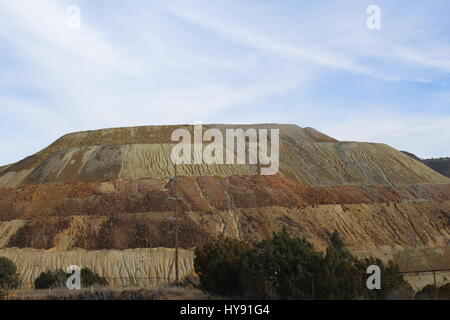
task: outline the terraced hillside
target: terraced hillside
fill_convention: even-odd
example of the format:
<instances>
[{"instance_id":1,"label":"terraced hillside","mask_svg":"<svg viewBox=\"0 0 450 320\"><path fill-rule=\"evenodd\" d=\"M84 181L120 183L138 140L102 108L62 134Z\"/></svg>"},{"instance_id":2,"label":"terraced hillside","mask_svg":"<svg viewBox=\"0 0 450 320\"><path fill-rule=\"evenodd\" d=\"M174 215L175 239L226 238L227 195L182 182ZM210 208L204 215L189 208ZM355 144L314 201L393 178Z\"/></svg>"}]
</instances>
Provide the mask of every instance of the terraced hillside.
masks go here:
<instances>
[{"instance_id":1,"label":"terraced hillside","mask_svg":"<svg viewBox=\"0 0 450 320\"><path fill-rule=\"evenodd\" d=\"M450 267L450 180L410 157L386 145L370 143L340 142L313 129L287 125L208 125L203 128L217 128L222 131L228 128L280 128L280 172L274 176L259 176L256 165L177 165L178 176L177 194L181 199L180 245L184 248L182 274L192 273L192 248L210 239L224 236L242 239L254 243L270 236L273 231L286 228L292 233L306 237L321 249L326 248L332 231L339 230L352 250L361 255L373 254L384 259L393 258L406 269L417 268ZM104 276L115 279L113 284L124 285L135 275L135 281L167 281L174 277L173 258L173 202L168 198L175 195L174 181L167 179L175 173L169 156L174 143L169 138L175 128L186 128L192 132L192 126L155 126L151 127L121 128L75 133L64 136L40 152L14 164L0 168L0 255L9 256L18 263L25 283L31 283L40 271L69 263L88 266Z\"/></svg>"},{"instance_id":2,"label":"terraced hillside","mask_svg":"<svg viewBox=\"0 0 450 320\"><path fill-rule=\"evenodd\" d=\"M120 179L158 178L173 176L174 168L170 160L170 153L174 143L171 139L171 133L178 128L185 128L192 132L192 126L159 126L157 127L144 127L109 129L75 133L64 136L40 152L5 168L0 173L0 186L11 187L27 184L86 182ZM307 185L387 184L448 183L449 179L439 174L404 154L384 144L347 142L339 142L311 128L302 128L291 125L264 125L254 126L244 125L240 128L280 128L280 175ZM256 165L228 165L181 165L178 169L179 175L192 176L216 176L251 175L256 174ZM212 125L204 128L214 127L223 130L234 126Z\"/></svg>"}]
</instances>

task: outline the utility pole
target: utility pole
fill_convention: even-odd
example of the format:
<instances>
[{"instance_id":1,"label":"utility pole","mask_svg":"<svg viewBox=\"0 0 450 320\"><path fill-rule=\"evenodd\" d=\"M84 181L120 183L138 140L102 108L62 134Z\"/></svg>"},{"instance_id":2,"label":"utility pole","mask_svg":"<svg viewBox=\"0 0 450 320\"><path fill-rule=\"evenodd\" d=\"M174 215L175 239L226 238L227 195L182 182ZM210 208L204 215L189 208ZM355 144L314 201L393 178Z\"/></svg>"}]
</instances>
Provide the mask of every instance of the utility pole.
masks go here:
<instances>
[{"instance_id":1,"label":"utility pole","mask_svg":"<svg viewBox=\"0 0 450 320\"><path fill-rule=\"evenodd\" d=\"M434 287L434 295L436 300L438 297L438 289L436 276L436 272L450 271L450 268L443 268L441 269L433 269L423 270L419 270L403 271L399 273L401 274L420 273L430 273L430 271L433 275Z\"/></svg>"},{"instance_id":2,"label":"utility pole","mask_svg":"<svg viewBox=\"0 0 450 320\"><path fill-rule=\"evenodd\" d=\"M261 166L259 150L260 140L259 142L259 138L258 136L258 141L257 156L256 173L256 175L260 176L261 174Z\"/></svg>"},{"instance_id":3,"label":"utility pole","mask_svg":"<svg viewBox=\"0 0 450 320\"><path fill-rule=\"evenodd\" d=\"M169 199L174 201L174 210L175 230L175 281L177 285L179 282L179 254L178 233L178 201L179 201L177 189L177 167L176 163L174 163L175 173L174 172L174 177L168 178L173 181L174 181L174 197L169 197Z\"/></svg>"},{"instance_id":4,"label":"utility pole","mask_svg":"<svg viewBox=\"0 0 450 320\"><path fill-rule=\"evenodd\" d=\"M261 165L260 161L259 156L258 156L256 171L256 175L261 175Z\"/></svg>"},{"instance_id":5,"label":"utility pole","mask_svg":"<svg viewBox=\"0 0 450 320\"><path fill-rule=\"evenodd\" d=\"M437 300L438 292L437 286L436 275L436 270L433 270L434 286L435 299Z\"/></svg>"},{"instance_id":6,"label":"utility pole","mask_svg":"<svg viewBox=\"0 0 450 320\"><path fill-rule=\"evenodd\" d=\"M176 282L178 285L179 281L179 264L178 257L179 259L178 250L178 203L177 182L177 167L175 163L175 184L174 188L175 198L175 213L174 211L175 217L175 264Z\"/></svg>"}]
</instances>

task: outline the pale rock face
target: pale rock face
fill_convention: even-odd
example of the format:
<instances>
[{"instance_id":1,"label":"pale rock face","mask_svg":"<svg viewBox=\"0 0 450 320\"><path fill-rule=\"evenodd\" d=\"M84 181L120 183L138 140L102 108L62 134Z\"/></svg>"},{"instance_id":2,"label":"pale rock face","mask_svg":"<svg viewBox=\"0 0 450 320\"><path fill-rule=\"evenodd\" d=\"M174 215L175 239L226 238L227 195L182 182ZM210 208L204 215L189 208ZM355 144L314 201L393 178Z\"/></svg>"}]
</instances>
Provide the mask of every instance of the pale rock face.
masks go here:
<instances>
[{"instance_id":1,"label":"pale rock face","mask_svg":"<svg viewBox=\"0 0 450 320\"><path fill-rule=\"evenodd\" d=\"M117 250L88 251L79 249L67 251L7 248L9 249L0 249L0 255L8 258L15 262L21 275L22 288L32 288L35 280L41 272L61 269L66 271L68 266L76 265L82 268L87 267L106 279L111 286L120 287L148 287L155 284L173 282L175 278L174 255L174 249L160 248ZM194 272L193 265L193 252L186 250L179 250L179 273L182 278Z\"/></svg>"},{"instance_id":2,"label":"pale rock face","mask_svg":"<svg viewBox=\"0 0 450 320\"><path fill-rule=\"evenodd\" d=\"M16 171L11 171L1 175L0 180L0 187L14 187L19 185L22 184L23 180L35 169L33 168L29 169L27 169ZM1 171L0 174L2 174Z\"/></svg>"},{"instance_id":3,"label":"pale rock face","mask_svg":"<svg viewBox=\"0 0 450 320\"><path fill-rule=\"evenodd\" d=\"M27 221L28 220L21 220L17 219L19 220L0 221L0 248L5 248L7 245L11 237L19 230L24 226L26 225Z\"/></svg>"}]
</instances>

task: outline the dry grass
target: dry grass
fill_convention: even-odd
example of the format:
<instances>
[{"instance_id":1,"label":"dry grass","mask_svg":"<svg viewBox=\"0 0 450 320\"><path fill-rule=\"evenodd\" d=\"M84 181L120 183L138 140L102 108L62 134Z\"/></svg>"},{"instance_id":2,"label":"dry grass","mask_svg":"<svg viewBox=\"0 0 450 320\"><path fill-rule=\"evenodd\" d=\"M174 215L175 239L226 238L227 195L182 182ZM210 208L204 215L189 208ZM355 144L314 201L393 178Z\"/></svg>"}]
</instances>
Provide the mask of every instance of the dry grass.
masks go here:
<instances>
[{"instance_id":1,"label":"dry grass","mask_svg":"<svg viewBox=\"0 0 450 320\"><path fill-rule=\"evenodd\" d=\"M191 285L185 286L163 285L157 285L151 288L99 288L75 290L62 289L46 290L16 290L8 292L0 293L0 299L11 300L204 300L219 299L218 297L214 297L198 289Z\"/></svg>"}]
</instances>

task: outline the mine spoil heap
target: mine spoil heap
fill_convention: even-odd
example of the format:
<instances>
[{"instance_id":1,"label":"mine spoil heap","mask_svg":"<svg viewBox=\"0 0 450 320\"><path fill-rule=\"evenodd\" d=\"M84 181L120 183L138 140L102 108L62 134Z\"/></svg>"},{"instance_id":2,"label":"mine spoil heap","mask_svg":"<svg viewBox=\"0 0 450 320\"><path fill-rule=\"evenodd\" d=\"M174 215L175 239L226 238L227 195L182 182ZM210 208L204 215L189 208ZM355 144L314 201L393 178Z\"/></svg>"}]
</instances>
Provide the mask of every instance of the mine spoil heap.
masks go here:
<instances>
[{"instance_id":1,"label":"mine spoil heap","mask_svg":"<svg viewBox=\"0 0 450 320\"><path fill-rule=\"evenodd\" d=\"M228 165L224 164L185 164L177 166L177 195L180 199L179 213L180 276L193 272L193 248L209 240L224 236L256 243L271 236L272 232L285 228L292 234L305 237L321 250L327 248L331 232L338 230L351 250L361 256L371 255L384 259L394 259L403 270L413 270L450 267L450 179L434 171L420 162L384 144L338 141L314 129L291 125L262 124L258 125L204 125L203 129L216 128L222 131L228 128L280 129L279 173L271 176L258 175L258 166L253 164ZM119 128L81 132L65 135L43 150L16 163L0 168L0 256L7 256L17 263L25 287L30 285L41 271L66 267L71 264L87 267L108 278L110 283L117 286L139 285L169 281L174 278L174 206L171 197L175 197L174 167L170 159L172 147L171 134L175 129L184 128L193 133L192 125ZM409 280L417 288L432 279L411 276ZM440 273L438 282L450 281L450 274Z\"/></svg>"}]
</instances>

